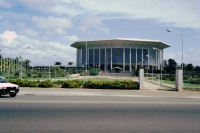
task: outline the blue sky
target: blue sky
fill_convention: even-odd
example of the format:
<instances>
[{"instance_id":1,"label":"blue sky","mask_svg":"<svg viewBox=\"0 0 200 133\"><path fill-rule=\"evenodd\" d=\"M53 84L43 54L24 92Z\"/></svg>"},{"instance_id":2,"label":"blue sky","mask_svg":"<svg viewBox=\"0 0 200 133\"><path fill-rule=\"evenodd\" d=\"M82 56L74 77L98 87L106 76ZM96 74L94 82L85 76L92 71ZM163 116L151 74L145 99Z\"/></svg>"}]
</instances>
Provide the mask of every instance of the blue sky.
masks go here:
<instances>
[{"instance_id":1,"label":"blue sky","mask_svg":"<svg viewBox=\"0 0 200 133\"><path fill-rule=\"evenodd\" d=\"M200 0L0 0L0 45L2 57L10 57L14 58L20 55L25 59L31 59L31 65L53 65L55 61L60 61L65 66L70 60L75 62L76 56L76 50L69 45L78 40L86 40L86 28L88 40L103 39L126 38L149 39L162 41L171 45L171 47L164 50L164 59L174 58L179 65L181 63L182 49L181 37L176 32L167 32L167 29L171 29L180 33L183 39L183 59L186 64L193 63L191 64L200 66ZM30 46L30 50L26 48Z\"/></svg>"}]
</instances>

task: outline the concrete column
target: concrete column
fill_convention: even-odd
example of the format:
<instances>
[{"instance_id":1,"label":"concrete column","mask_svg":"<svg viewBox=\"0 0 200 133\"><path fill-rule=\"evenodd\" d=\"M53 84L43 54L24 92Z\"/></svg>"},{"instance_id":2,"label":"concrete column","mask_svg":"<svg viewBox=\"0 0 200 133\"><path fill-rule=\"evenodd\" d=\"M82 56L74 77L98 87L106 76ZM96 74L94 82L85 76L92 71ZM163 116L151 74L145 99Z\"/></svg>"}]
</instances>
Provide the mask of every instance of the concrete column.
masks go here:
<instances>
[{"instance_id":1,"label":"concrete column","mask_svg":"<svg viewBox=\"0 0 200 133\"><path fill-rule=\"evenodd\" d=\"M80 60L81 64L80 62L80 66L82 69L83 62L82 55L83 57L82 52L83 54L82 49L81 47L80 53L81 55Z\"/></svg>"},{"instance_id":2,"label":"concrete column","mask_svg":"<svg viewBox=\"0 0 200 133\"><path fill-rule=\"evenodd\" d=\"M156 54L156 59L155 60L156 64L155 62L156 67L155 65L156 69L158 69L158 64L157 66L158 61L157 52L157 50L155 50Z\"/></svg>"},{"instance_id":3,"label":"concrete column","mask_svg":"<svg viewBox=\"0 0 200 133\"><path fill-rule=\"evenodd\" d=\"M137 71L137 45L136 48L136 57L135 68Z\"/></svg>"},{"instance_id":4,"label":"concrete column","mask_svg":"<svg viewBox=\"0 0 200 133\"><path fill-rule=\"evenodd\" d=\"M144 67L140 67L139 70L139 90L142 90L144 87Z\"/></svg>"},{"instance_id":5,"label":"concrete column","mask_svg":"<svg viewBox=\"0 0 200 133\"><path fill-rule=\"evenodd\" d=\"M105 48L105 57L104 62L105 60L104 67L104 71L107 71L106 64L107 66L106 62L107 64L107 58L106 54L107 56L106 51L106 46Z\"/></svg>"},{"instance_id":6,"label":"concrete column","mask_svg":"<svg viewBox=\"0 0 200 133\"><path fill-rule=\"evenodd\" d=\"M98 64L100 70L100 58L101 60L100 55L101 55L100 52L100 47L99 50L99 66Z\"/></svg>"},{"instance_id":7,"label":"concrete column","mask_svg":"<svg viewBox=\"0 0 200 133\"><path fill-rule=\"evenodd\" d=\"M176 90L180 92L182 91L183 83L183 72L181 68L177 67L176 70L176 76L175 74L176 78L176 81L175 79L176 85Z\"/></svg>"},{"instance_id":8,"label":"concrete column","mask_svg":"<svg viewBox=\"0 0 200 133\"><path fill-rule=\"evenodd\" d=\"M143 54L143 45L142 47L142 54L141 52L142 56L141 54L142 60L141 62L142 64L143 67L143 59L144 61Z\"/></svg>"},{"instance_id":9,"label":"concrete column","mask_svg":"<svg viewBox=\"0 0 200 133\"><path fill-rule=\"evenodd\" d=\"M76 53L76 69L78 67L79 63L78 64L79 60L79 55L78 57L79 53L78 55L79 50L77 48ZM12 70L12 69L11 68L11 70Z\"/></svg>"},{"instance_id":10,"label":"concrete column","mask_svg":"<svg viewBox=\"0 0 200 133\"><path fill-rule=\"evenodd\" d=\"M112 46L111 49L111 63L110 68L111 66L111 72L112 70Z\"/></svg>"},{"instance_id":11,"label":"concrete column","mask_svg":"<svg viewBox=\"0 0 200 133\"><path fill-rule=\"evenodd\" d=\"M125 72L125 48L123 48L123 72Z\"/></svg>"},{"instance_id":12,"label":"concrete column","mask_svg":"<svg viewBox=\"0 0 200 133\"><path fill-rule=\"evenodd\" d=\"M147 66L148 71L149 69L149 56L147 58L147 64L148 62ZM148 45L148 50L147 55L150 55L149 52L149 47ZM146 55L145 54L145 56L146 56Z\"/></svg>"},{"instance_id":13,"label":"concrete column","mask_svg":"<svg viewBox=\"0 0 200 133\"><path fill-rule=\"evenodd\" d=\"M93 67L95 67L95 49L93 47L92 51L93 49Z\"/></svg>"},{"instance_id":14,"label":"concrete column","mask_svg":"<svg viewBox=\"0 0 200 133\"><path fill-rule=\"evenodd\" d=\"M129 54L130 58L130 62L129 67L129 71L132 72L132 68L131 61L131 45L130 48L130 56Z\"/></svg>"}]
</instances>

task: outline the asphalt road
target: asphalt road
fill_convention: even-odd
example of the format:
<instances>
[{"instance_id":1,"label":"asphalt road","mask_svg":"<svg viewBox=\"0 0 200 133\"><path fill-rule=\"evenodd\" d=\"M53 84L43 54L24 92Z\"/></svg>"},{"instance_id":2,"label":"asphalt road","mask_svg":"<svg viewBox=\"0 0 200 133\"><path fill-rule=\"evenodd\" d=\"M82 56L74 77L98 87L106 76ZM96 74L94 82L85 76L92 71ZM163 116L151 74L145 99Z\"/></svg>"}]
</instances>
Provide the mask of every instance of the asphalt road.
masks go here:
<instances>
[{"instance_id":1,"label":"asphalt road","mask_svg":"<svg viewBox=\"0 0 200 133\"><path fill-rule=\"evenodd\" d=\"M20 94L17 97L13 98L6 96L0 97L0 132L11 133L72 133L70 132L79 133L98 133L102 132L109 133L125 133L129 132L144 133L160 133L158 132L172 133L176 132L185 133L200 133L200 99L198 93L192 93L162 92L140 91L97 90L70 90L56 89L58 90L50 89L52 93L44 93L50 91L33 89L32 90L26 89L22 89Z\"/></svg>"}]
</instances>

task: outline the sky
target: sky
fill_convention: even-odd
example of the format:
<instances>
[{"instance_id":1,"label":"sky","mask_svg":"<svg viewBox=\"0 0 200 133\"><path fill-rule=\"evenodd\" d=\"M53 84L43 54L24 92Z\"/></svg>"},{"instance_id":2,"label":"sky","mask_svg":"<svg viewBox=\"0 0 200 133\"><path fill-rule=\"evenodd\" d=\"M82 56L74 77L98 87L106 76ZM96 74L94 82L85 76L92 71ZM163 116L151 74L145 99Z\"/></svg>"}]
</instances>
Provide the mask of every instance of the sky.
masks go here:
<instances>
[{"instance_id":1,"label":"sky","mask_svg":"<svg viewBox=\"0 0 200 133\"><path fill-rule=\"evenodd\" d=\"M183 53L183 62L187 64L191 63L195 66L200 66L200 0L0 0L0 53L5 59L6 57L15 58L20 56L24 59L28 59L31 61L30 66L43 65L52 65L56 62L60 62L64 65L71 61L76 63L76 49L69 46L76 41L85 41L87 35L87 40L126 38L142 39L159 40L172 46L164 50L164 59L167 60L172 57L179 65L182 61L182 51ZM176 31L174 32L167 32L167 28ZM183 45L181 39L183 39Z\"/></svg>"}]
</instances>

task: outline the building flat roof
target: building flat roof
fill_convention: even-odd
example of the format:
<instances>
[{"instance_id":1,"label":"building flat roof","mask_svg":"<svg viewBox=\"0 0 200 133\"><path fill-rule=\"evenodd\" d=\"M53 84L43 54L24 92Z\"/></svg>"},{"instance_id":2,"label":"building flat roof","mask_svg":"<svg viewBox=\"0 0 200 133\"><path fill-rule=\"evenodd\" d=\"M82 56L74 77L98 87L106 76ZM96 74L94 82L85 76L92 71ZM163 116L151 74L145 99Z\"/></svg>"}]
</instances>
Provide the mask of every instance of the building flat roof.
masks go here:
<instances>
[{"instance_id":1,"label":"building flat roof","mask_svg":"<svg viewBox=\"0 0 200 133\"><path fill-rule=\"evenodd\" d=\"M94 40L88 40L87 43L88 46L103 46L107 45L118 46L126 45L128 46L132 45L139 46L146 46L157 47L162 49L166 48L171 47L170 45L161 41L157 40L140 39L135 39L121 38L118 38L114 39L110 39ZM86 45L86 40L84 41L77 41L70 45L70 46L78 49L80 48L84 48Z\"/></svg>"}]
</instances>

